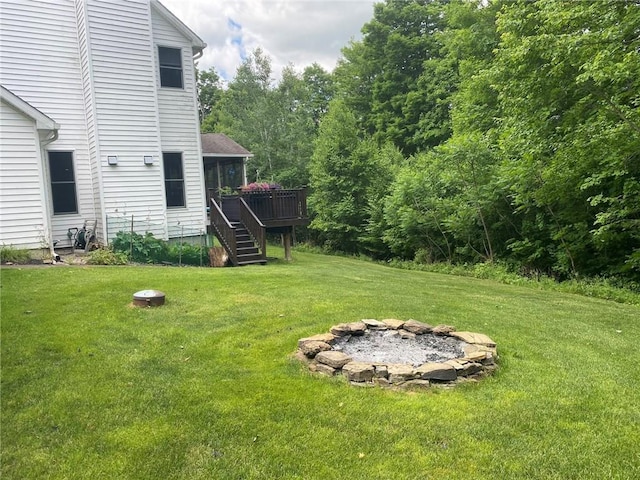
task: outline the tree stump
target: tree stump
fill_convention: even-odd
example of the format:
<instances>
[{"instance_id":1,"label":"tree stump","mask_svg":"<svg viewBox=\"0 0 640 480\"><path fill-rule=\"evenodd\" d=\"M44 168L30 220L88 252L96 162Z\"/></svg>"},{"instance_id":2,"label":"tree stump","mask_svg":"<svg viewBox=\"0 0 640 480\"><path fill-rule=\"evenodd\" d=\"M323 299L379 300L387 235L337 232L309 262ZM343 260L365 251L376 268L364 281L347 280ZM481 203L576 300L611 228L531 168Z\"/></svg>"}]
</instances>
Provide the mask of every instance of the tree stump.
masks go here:
<instances>
[{"instance_id":1,"label":"tree stump","mask_svg":"<svg viewBox=\"0 0 640 480\"><path fill-rule=\"evenodd\" d=\"M213 247L209 249L209 258L211 267L222 267L226 266L228 259L228 255L224 247Z\"/></svg>"}]
</instances>

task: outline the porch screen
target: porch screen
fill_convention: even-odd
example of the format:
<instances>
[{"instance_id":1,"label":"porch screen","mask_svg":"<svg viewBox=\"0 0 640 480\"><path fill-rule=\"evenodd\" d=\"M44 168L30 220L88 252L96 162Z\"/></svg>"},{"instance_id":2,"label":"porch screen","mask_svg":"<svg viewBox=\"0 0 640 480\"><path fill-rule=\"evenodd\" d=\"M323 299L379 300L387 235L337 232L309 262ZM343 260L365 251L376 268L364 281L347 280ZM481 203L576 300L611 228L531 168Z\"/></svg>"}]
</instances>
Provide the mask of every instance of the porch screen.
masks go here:
<instances>
[{"instance_id":1,"label":"porch screen","mask_svg":"<svg viewBox=\"0 0 640 480\"><path fill-rule=\"evenodd\" d=\"M167 207L182 207L186 206L185 202L184 185L184 180L182 160L182 153L169 153L163 152L163 157L165 184L165 188Z\"/></svg>"},{"instance_id":2,"label":"porch screen","mask_svg":"<svg viewBox=\"0 0 640 480\"><path fill-rule=\"evenodd\" d=\"M54 215L78 213L73 160L73 152L49 151L48 154Z\"/></svg>"}]
</instances>

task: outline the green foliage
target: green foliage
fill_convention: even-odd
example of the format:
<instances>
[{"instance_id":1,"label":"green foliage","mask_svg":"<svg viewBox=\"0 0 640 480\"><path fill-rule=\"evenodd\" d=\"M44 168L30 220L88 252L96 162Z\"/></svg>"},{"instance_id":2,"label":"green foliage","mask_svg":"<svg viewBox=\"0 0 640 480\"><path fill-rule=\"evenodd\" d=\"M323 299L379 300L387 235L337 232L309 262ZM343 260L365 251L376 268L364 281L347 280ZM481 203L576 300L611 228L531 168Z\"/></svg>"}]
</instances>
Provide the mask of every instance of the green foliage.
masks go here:
<instances>
[{"instance_id":1,"label":"green foliage","mask_svg":"<svg viewBox=\"0 0 640 480\"><path fill-rule=\"evenodd\" d=\"M198 266L208 266L209 263L208 250L204 245L196 245L185 242L180 243L169 243L166 261L176 264Z\"/></svg>"},{"instance_id":2,"label":"green foliage","mask_svg":"<svg viewBox=\"0 0 640 480\"><path fill-rule=\"evenodd\" d=\"M168 242L154 237L152 233L148 232L144 235L126 232L117 232L115 239L112 240L111 247L117 256L124 255L134 262L154 264L166 263L197 266L208 265L208 250L206 246L193 244L186 242Z\"/></svg>"},{"instance_id":3,"label":"green foliage","mask_svg":"<svg viewBox=\"0 0 640 480\"><path fill-rule=\"evenodd\" d=\"M362 27L363 39L343 49L343 58L336 70L336 75L342 97L356 114L363 129L379 143L392 142L406 154L411 154L439 144L450 136L450 96L457 85L457 72L454 65L441 54L442 46L440 35L445 28L444 2L425 0L415 1L387 1L374 4L374 18Z\"/></svg>"},{"instance_id":4,"label":"green foliage","mask_svg":"<svg viewBox=\"0 0 640 480\"><path fill-rule=\"evenodd\" d=\"M87 264L94 265L124 265L128 263L128 257L126 253L122 252L116 252L111 248L100 248L90 252L87 258Z\"/></svg>"},{"instance_id":5,"label":"green foliage","mask_svg":"<svg viewBox=\"0 0 640 480\"><path fill-rule=\"evenodd\" d=\"M19 249L12 246L2 245L0 248L0 263L6 263L8 262L20 264L27 263L31 260L30 251L26 249Z\"/></svg>"},{"instance_id":6,"label":"green foliage","mask_svg":"<svg viewBox=\"0 0 640 480\"><path fill-rule=\"evenodd\" d=\"M218 119L218 106L223 93L220 77L213 67L206 71L200 71L196 68L197 87L198 93L199 115L200 121L202 125L201 131L204 133L215 132Z\"/></svg>"},{"instance_id":7,"label":"green foliage","mask_svg":"<svg viewBox=\"0 0 640 480\"><path fill-rule=\"evenodd\" d=\"M362 251L364 247L360 243L361 237L365 234L370 215L368 208L370 200L381 196L380 191L389 177L389 164L379 152L372 140L359 138L356 118L342 100L334 100L320 126L319 134L310 166L310 184L312 192L309 198L309 206L313 214L313 218L310 228L317 233L319 242L332 249L349 253L356 253Z\"/></svg>"},{"instance_id":8,"label":"green foliage","mask_svg":"<svg viewBox=\"0 0 640 480\"><path fill-rule=\"evenodd\" d=\"M127 255L131 261L141 263L160 263L167 260L168 255L168 249L167 242L160 239L156 239L150 231L143 235L133 232L134 233L119 231L111 242L111 246L114 252L121 252Z\"/></svg>"},{"instance_id":9,"label":"green foliage","mask_svg":"<svg viewBox=\"0 0 640 480\"><path fill-rule=\"evenodd\" d=\"M227 89L221 92L221 97L216 106L203 123L203 131L219 131L227 134L254 154L249 160L247 170L249 181L269 181L292 187L307 185L309 176L307 168L320 119L325 113L333 94L332 76L315 63L299 74L291 66L283 69L280 81L276 84L272 77L271 59L260 49L256 49L239 67L234 78L229 84Z\"/></svg>"}]
</instances>

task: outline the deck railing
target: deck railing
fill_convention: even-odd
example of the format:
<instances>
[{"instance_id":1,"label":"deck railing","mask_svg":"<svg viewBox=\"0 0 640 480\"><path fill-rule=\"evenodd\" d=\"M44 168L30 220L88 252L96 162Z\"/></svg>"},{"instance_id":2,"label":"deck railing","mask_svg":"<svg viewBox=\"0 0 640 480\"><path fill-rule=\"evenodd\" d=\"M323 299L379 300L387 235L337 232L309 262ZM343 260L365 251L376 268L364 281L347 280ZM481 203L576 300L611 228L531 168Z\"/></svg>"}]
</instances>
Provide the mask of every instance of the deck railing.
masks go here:
<instances>
[{"instance_id":1,"label":"deck railing","mask_svg":"<svg viewBox=\"0 0 640 480\"><path fill-rule=\"evenodd\" d=\"M273 220L298 219L302 219L307 218L306 188L288 189L259 191L241 192L240 194L250 208L262 222L266 223Z\"/></svg>"},{"instance_id":2,"label":"deck railing","mask_svg":"<svg viewBox=\"0 0 640 480\"><path fill-rule=\"evenodd\" d=\"M227 251L232 262L235 266L237 263L237 253L236 230L229 222L219 206L215 200L211 197L210 202L210 218L211 224L216 231L218 237L224 247Z\"/></svg>"},{"instance_id":3,"label":"deck railing","mask_svg":"<svg viewBox=\"0 0 640 480\"><path fill-rule=\"evenodd\" d=\"M239 198L239 206L240 222L243 224L258 246L262 258L266 260L266 233L265 226L249 207L244 199L245 198Z\"/></svg>"}]
</instances>

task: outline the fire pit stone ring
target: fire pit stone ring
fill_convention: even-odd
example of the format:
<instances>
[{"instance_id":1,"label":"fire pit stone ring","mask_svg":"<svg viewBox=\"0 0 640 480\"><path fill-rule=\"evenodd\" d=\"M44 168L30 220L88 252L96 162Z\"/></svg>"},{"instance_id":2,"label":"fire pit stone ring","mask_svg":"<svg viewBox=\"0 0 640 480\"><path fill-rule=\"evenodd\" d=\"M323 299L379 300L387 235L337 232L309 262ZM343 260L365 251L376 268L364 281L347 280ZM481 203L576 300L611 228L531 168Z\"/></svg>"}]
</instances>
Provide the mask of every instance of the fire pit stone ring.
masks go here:
<instances>
[{"instance_id":1,"label":"fire pit stone ring","mask_svg":"<svg viewBox=\"0 0 640 480\"><path fill-rule=\"evenodd\" d=\"M496 361L498 357L496 343L485 334L465 331L457 332L454 327L447 325L432 326L415 320L386 319L382 320L366 319L356 322L339 324L331 327L330 332L299 339L296 358L308 364L310 371L330 376L343 375L352 385L400 388L424 388L433 385L448 386L467 381L474 381L491 373L497 368Z\"/></svg>"}]
</instances>

